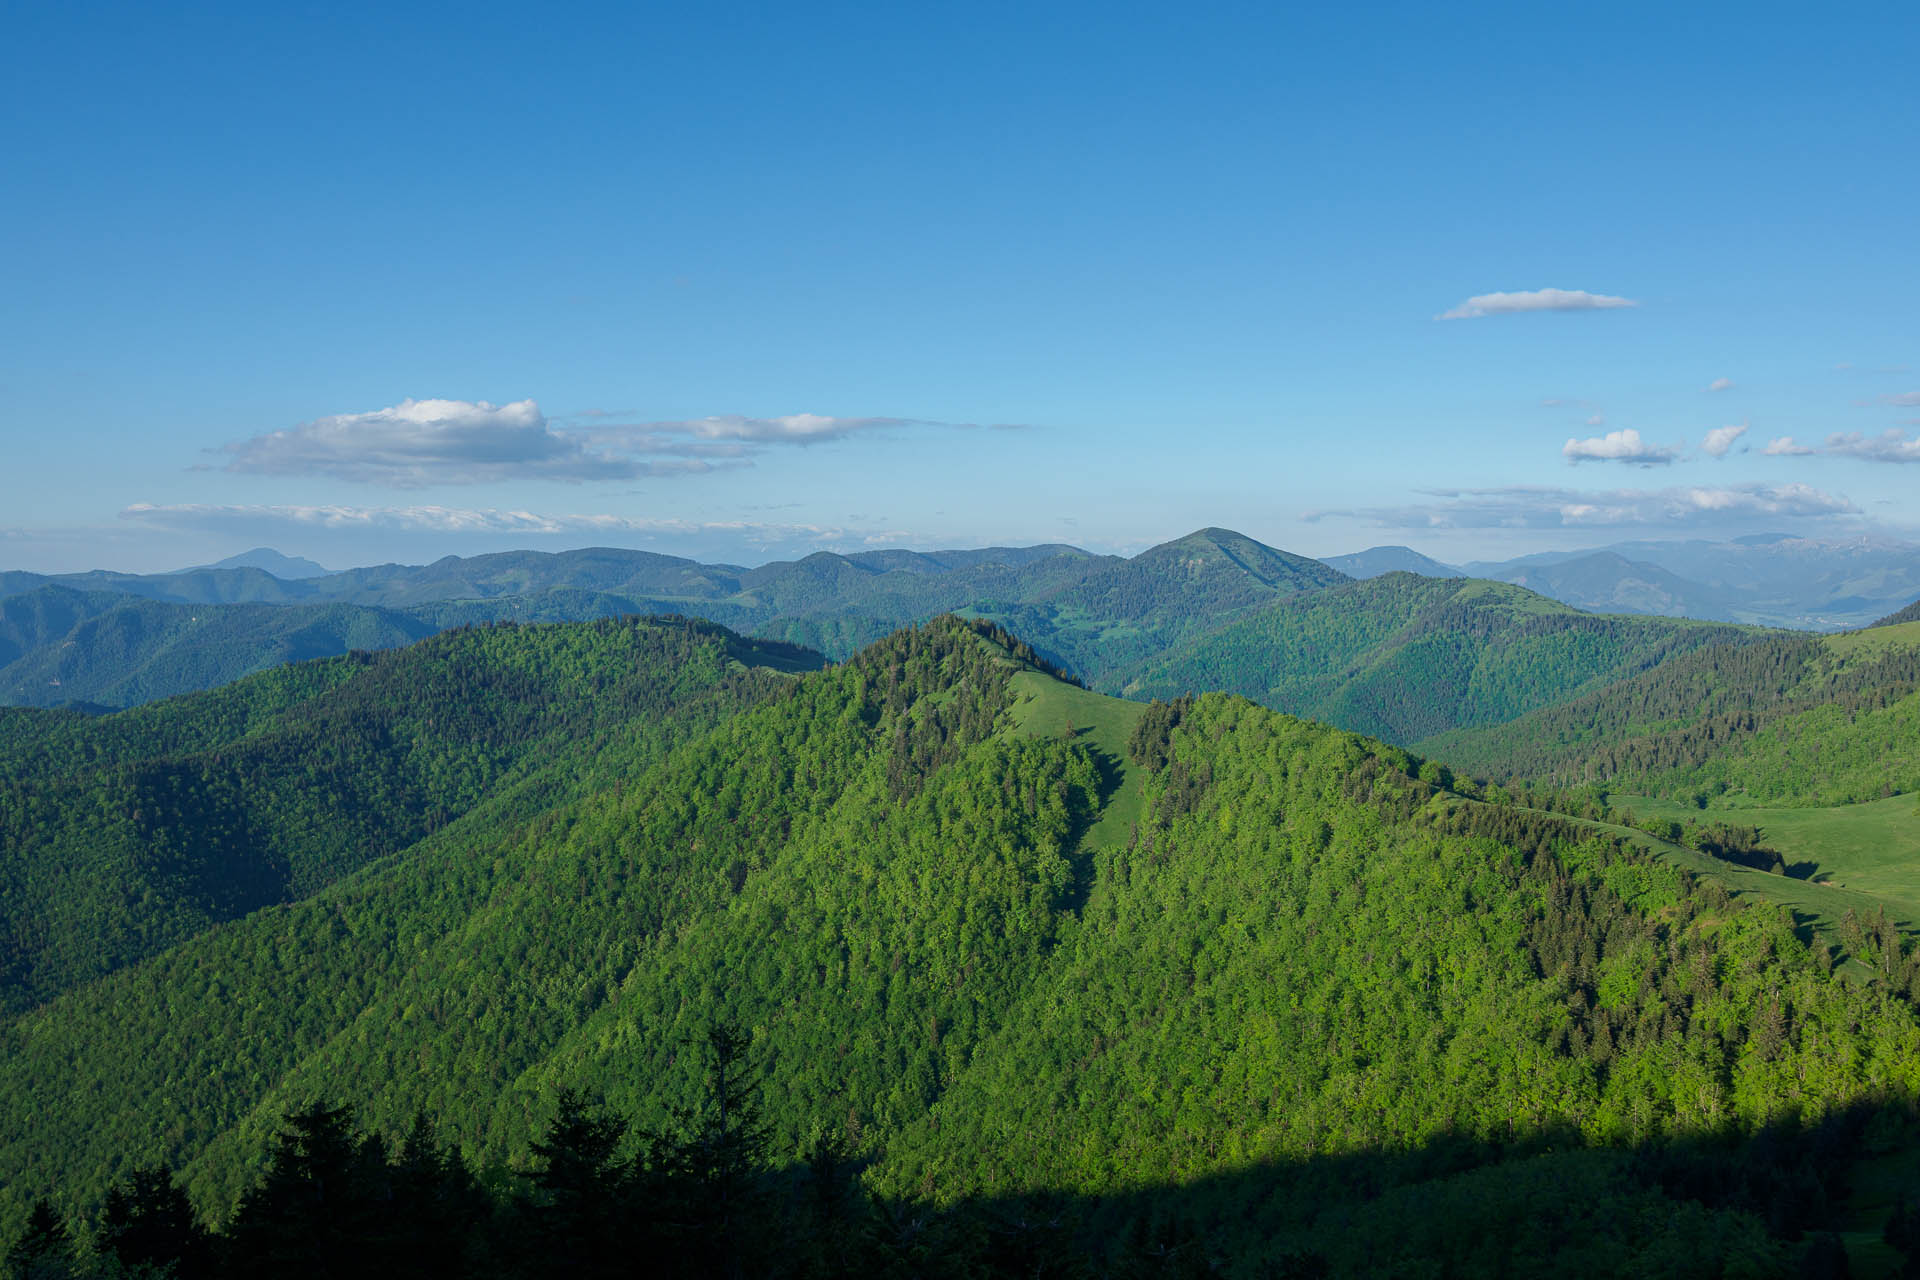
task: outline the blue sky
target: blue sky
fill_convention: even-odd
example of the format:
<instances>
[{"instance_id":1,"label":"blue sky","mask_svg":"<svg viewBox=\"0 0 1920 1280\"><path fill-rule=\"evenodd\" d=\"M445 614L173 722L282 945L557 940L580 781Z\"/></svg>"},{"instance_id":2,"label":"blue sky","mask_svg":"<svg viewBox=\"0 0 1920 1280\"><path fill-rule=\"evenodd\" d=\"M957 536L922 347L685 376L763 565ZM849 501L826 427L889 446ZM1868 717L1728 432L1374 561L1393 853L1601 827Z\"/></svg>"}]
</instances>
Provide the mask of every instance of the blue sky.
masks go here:
<instances>
[{"instance_id":1,"label":"blue sky","mask_svg":"<svg viewBox=\"0 0 1920 1280\"><path fill-rule=\"evenodd\" d=\"M811 549L1065 541L1125 552L1214 523L1311 555L1403 542L1454 560L1653 536L1920 536L1920 22L1910 5L1101 5L359 6L16 6L0 127L11 193L0 205L0 568L171 567L266 543L334 566L524 546L624 545L748 563Z\"/></svg>"}]
</instances>

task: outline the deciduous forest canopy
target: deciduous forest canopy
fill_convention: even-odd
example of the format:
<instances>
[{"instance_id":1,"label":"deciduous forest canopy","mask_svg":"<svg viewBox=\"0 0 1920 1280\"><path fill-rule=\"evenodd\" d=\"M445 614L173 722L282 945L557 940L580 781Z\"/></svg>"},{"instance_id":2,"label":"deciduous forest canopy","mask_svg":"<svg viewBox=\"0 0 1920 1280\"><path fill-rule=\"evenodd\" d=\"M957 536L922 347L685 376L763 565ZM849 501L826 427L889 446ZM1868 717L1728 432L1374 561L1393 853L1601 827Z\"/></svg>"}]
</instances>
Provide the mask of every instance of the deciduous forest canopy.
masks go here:
<instances>
[{"instance_id":1,"label":"deciduous forest canopy","mask_svg":"<svg viewBox=\"0 0 1920 1280\"><path fill-rule=\"evenodd\" d=\"M1242 1275L1581 1268L1612 1273L1791 1272L1837 1254L1897 1259L1903 1229L1882 1232L1910 1164L1920 1075L1920 957L1898 914L1859 912L1824 930L1738 876L1800 883L1741 861L1759 831L1673 845L1615 824L1608 790L1686 786L1716 768L1706 803L1787 796L1839 804L1914 760L1896 719L1868 752L1819 751L1798 775L1767 753L1768 727L1807 717L1873 726L1911 703L1915 651L1899 628L1830 640L1598 619L1501 591L1397 575L1284 602L1242 624L1308 653L1336 637L1401 683L1363 705L1400 707L1432 670L1363 622L1376 592L1477 667L1562 688L1599 653L1641 673L1421 753L1217 693L1125 702L1083 689L1006 628L950 616L895 633L840 664L683 618L458 628L404 648L309 661L112 715L14 708L0 719L8 877L0 1097L0 1214L17 1247L91 1266L159 1257L251 1275L322 1255L490 1274L576 1274L644 1250L695 1273L1014 1273L1216 1267ZM1488 694L1486 717L1526 706Z\"/></svg>"}]
</instances>

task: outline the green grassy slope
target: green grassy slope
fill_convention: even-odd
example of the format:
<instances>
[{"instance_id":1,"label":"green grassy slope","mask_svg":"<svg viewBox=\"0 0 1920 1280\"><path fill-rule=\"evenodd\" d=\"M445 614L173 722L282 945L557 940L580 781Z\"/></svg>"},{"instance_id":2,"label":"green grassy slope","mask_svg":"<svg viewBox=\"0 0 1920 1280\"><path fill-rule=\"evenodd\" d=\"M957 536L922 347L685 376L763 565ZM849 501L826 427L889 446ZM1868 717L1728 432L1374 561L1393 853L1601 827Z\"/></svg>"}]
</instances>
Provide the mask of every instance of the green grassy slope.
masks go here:
<instances>
[{"instance_id":1,"label":"green grassy slope","mask_svg":"<svg viewBox=\"0 0 1920 1280\"><path fill-rule=\"evenodd\" d=\"M686 1041L722 1018L749 1031L778 1151L792 1152L823 1125L846 1137L872 1188L934 1199L1025 1191L1118 1192L1266 1170L1234 1204L1197 1201L1213 1231L1266 1231L1235 1256L1307 1247L1355 1274L1522 1245L1544 1202L1578 1215L1589 1268L1640 1270L1650 1248L1721 1263L1736 1245L1786 1266L1796 1248L1731 1199L1685 1208L1610 1144L1704 1135L1833 1110L1878 1090L1920 1090L1920 1022L1886 982L1839 983L1777 911L1742 906L1666 865L1556 819L1442 793L1411 776L1405 752L1223 696L1134 708L1044 677L960 622L945 620L900 635L658 751L616 731L581 752L559 743L439 830L292 903L257 911L65 994L0 1029L0 1226L45 1188L81 1204L134 1162L165 1155L184 1166L203 1205L230 1206L285 1110L320 1095L354 1102L370 1124L391 1131L426 1107L473 1160L521 1161L562 1083L595 1091L643 1124L663 1124L703 1086ZM1469 1215L1416 1212L1417 1233L1384 1230L1426 1195L1475 1206ZM1132 785L1139 801L1124 833L1100 828Z\"/></svg>"},{"instance_id":2,"label":"green grassy slope","mask_svg":"<svg viewBox=\"0 0 1920 1280\"><path fill-rule=\"evenodd\" d=\"M1845 958L1848 946L1843 927L1849 913L1859 920L1871 920L1885 906L1896 926L1910 930L1920 923L1920 916L1901 915L1886 898L1860 888L1822 879L1808 879L1770 873L1718 859L1687 845L1620 822L1570 818L1576 825L1626 842L1683 871L1719 883L1733 896L1785 909ZM1628 805L1636 822L1644 823L1661 812L1657 805L1648 810ZM1871 974L1872 967L1856 964L1850 971L1857 975Z\"/></svg>"},{"instance_id":3,"label":"green grassy slope","mask_svg":"<svg viewBox=\"0 0 1920 1280\"><path fill-rule=\"evenodd\" d=\"M1014 699L1010 712L1015 730L1024 736L1074 741L1088 747L1102 771L1101 810L1084 838L1088 848L1115 848L1130 839L1141 815L1144 798L1144 775L1128 757L1127 742L1147 709L1143 704L1110 697L1072 686L1042 672L1023 669L1011 678Z\"/></svg>"},{"instance_id":4,"label":"green grassy slope","mask_svg":"<svg viewBox=\"0 0 1920 1280\"><path fill-rule=\"evenodd\" d=\"M1689 850L1689 866L1713 872L1778 901L1818 916L1824 928L1836 929L1849 908L1861 919L1872 918L1882 907L1903 928L1920 928L1920 795L1906 795L1853 805L1806 808L1777 808L1749 805L1716 806L1704 812L1690 803L1619 793L1610 798L1613 809L1638 821L1689 823L1723 818L1758 827L1762 842L1796 869L1790 877L1730 866Z\"/></svg>"},{"instance_id":5,"label":"green grassy slope","mask_svg":"<svg viewBox=\"0 0 1920 1280\"><path fill-rule=\"evenodd\" d=\"M1877 627L1896 625L1904 623L1920 622L1920 600L1882 619L1873 625Z\"/></svg>"},{"instance_id":6,"label":"green grassy slope","mask_svg":"<svg viewBox=\"0 0 1920 1280\"><path fill-rule=\"evenodd\" d=\"M1588 615L1522 588L1473 579L1433 579L1396 572L1287 599L1154 656L1126 672L1097 681L1095 686L1131 697L1169 697L1192 690L1215 689L1241 694L1270 707L1407 744L1459 727L1499 723L1646 669L1699 646L1747 639L1741 629L1679 620Z\"/></svg>"}]
</instances>

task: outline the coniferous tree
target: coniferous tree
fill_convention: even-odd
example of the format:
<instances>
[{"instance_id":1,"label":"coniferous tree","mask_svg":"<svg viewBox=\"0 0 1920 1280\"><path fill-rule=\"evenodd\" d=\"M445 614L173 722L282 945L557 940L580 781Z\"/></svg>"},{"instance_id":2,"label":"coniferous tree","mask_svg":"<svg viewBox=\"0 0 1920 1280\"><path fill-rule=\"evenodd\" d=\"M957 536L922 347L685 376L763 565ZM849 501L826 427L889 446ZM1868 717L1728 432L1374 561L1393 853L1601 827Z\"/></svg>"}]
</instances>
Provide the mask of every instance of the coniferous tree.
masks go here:
<instances>
[{"instance_id":1,"label":"coniferous tree","mask_svg":"<svg viewBox=\"0 0 1920 1280\"><path fill-rule=\"evenodd\" d=\"M483 1255L489 1206L485 1195L458 1154L441 1146L432 1120L424 1112L417 1114L390 1167L391 1190L396 1211L390 1239L389 1262L397 1272L419 1277L465 1276L486 1268Z\"/></svg>"},{"instance_id":2,"label":"coniferous tree","mask_svg":"<svg viewBox=\"0 0 1920 1280\"><path fill-rule=\"evenodd\" d=\"M75 1251L69 1228L47 1199L41 1198L34 1203L24 1230L8 1250L6 1260L7 1280L64 1280L75 1273Z\"/></svg>"},{"instance_id":3,"label":"coniferous tree","mask_svg":"<svg viewBox=\"0 0 1920 1280\"><path fill-rule=\"evenodd\" d=\"M684 1148L694 1245L691 1253L719 1274L732 1276L744 1273L749 1239L758 1236L768 1206L760 1182L766 1169L771 1130L761 1111L756 1084L747 1055L750 1040L736 1027L724 1022L709 1029L705 1040L710 1059L707 1091Z\"/></svg>"},{"instance_id":4,"label":"coniferous tree","mask_svg":"<svg viewBox=\"0 0 1920 1280\"><path fill-rule=\"evenodd\" d=\"M632 1165L619 1153L627 1135L627 1125L572 1089L559 1091L557 1112L544 1137L531 1146L540 1166L531 1177L536 1195L534 1242L540 1251L534 1268L541 1274L593 1277L625 1274L634 1265L633 1250L640 1242L627 1237Z\"/></svg>"},{"instance_id":5,"label":"coniferous tree","mask_svg":"<svg viewBox=\"0 0 1920 1280\"><path fill-rule=\"evenodd\" d=\"M265 1174L243 1197L229 1230L229 1272L234 1275L321 1280L358 1279L383 1264L391 1198L383 1147L378 1138L356 1134L350 1109L317 1103L287 1115Z\"/></svg>"},{"instance_id":6,"label":"coniferous tree","mask_svg":"<svg viewBox=\"0 0 1920 1280\"><path fill-rule=\"evenodd\" d=\"M99 1247L127 1267L171 1267L175 1280L191 1280L212 1274L212 1237L197 1217L185 1191L176 1183L172 1168L164 1162L133 1171L126 1181L108 1190L99 1233Z\"/></svg>"}]
</instances>

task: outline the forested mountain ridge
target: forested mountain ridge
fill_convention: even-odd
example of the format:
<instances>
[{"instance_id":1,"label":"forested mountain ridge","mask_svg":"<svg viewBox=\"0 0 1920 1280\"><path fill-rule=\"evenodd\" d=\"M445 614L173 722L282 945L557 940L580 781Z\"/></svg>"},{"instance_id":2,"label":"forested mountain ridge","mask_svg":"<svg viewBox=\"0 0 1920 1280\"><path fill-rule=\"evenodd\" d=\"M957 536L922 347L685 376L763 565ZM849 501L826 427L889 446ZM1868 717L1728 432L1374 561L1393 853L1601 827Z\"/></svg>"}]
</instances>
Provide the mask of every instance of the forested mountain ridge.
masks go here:
<instances>
[{"instance_id":1,"label":"forested mountain ridge","mask_svg":"<svg viewBox=\"0 0 1920 1280\"><path fill-rule=\"evenodd\" d=\"M786 680L765 670L817 667L818 656L736 637L706 622L629 620L562 627L464 629L440 634L412 648L351 655L283 667L219 689L104 717L11 713L0 726L0 1010L15 1011L260 907L305 897L366 862L421 840L558 752L590 752L611 735L671 740L782 688Z\"/></svg>"},{"instance_id":2,"label":"forested mountain ridge","mask_svg":"<svg viewBox=\"0 0 1920 1280\"><path fill-rule=\"evenodd\" d=\"M1683 620L1587 614L1519 587L1474 579L1436 579L1396 572L1282 599L1093 683L1105 691L1135 698L1170 697L1200 689L1237 693L1268 706L1407 745L1453 729L1498 723L1658 665L1702 645L1745 643L1765 633Z\"/></svg>"},{"instance_id":3,"label":"forested mountain ridge","mask_svg":"<svg viewBox=\"0 0 1920 1280\"><path fill-rule=\"evenodd\" d=\"M1533 712L1508 724L1438 736L1423 746L1451 762L1483 776L1686 797L1703 805L1717 797L1812 805L1845 805L1920 788L1920 625L1910 622L1824 637L1777 633L1755 642L1708 646L1565 704Z\"/></svg>"},{"instance_id":4,"label":"forested mountain ridge","mask_svg":"<svg viewBox=\"0 0 1920 1280\"><path fill-rule=\"evenodd\" d=\"M1874 623L1874 627L1879 627L1899 625L1903 623L1920 621L1920 600Z\"/></svg>"},{"instance_id":5,"label":"forested mountain ridge","mask_svg":"<svg viewBox=\"0 0 1920 1280\"><path fill-rule=\"evenodd\" d=\"M382 649L408 644L439 629L427 621L383 608L343 604L175 604L101 591L79 592L57 585L0 600L0 700L13 705L69 705L129 706L180 693L212 688L269 667L361 649Z\"/></svg>"},{"instance_id":6,"label":"forested mountain ridge","mask_svg":"<svg viewBox=\"0 0 1920 1280\"><path fill-rule=\"evenodd\" d=\"M746 1029L777 1164L825 1132L843 1144L881 1221L992 1197L1077 1193L1153 1219L1175 1205L1211 1253L1246 1275L1308 1259L1337 1273L1502 1270L1535 1256L1606 1273L1787 1269L1833 1216L1827 1170L1720 1144L1773 1123L1811 1143L1821 1117L1920 1088L1920 1026L1904 995L1918 975L1899 937L1863 940L1880 979L1845 981L1780 911L1741 903L1640 852L1563 821L1451 792L1446 771L1397 749L1224 696L1102 708L1017 659L1012 639L945 619L891 637L842 666L803 676L663 751L608 742L581 790L489 798L415 846L61 995L0 1029L0 1175L9 1230L43 1191L83 1209L133 1166L165 1155L216 1217L237 1203L283 1114L324 1096L392 1135L424 1108L475 1165L526 1169L563 1084L605 1098L642 1129L670 1129L706 1086L688 1040L721 1023ZM1088 838L1137 785L1138 809L1115 841ZM70 718L21 712L16 738ZM558 746L546 766L567 775L585 758ZM1126 723L1124 778L1104 758ZM1085 1239L1117 1239L1126 1222L1102 1220Z\"/></svg>"},{"instance_id":7,"label":"forested mountain ridge","mask_svg":"<svg viewBox=\"0 0 1920 1280\"><path fill-rule=\"evenodd\" d=\"M165 575L0 575L0 607L52 613L43 602L87 599L92 613L113 612L114 622L87 622L70 607L65 630L43 620L0 673L0 698L17 704L130 703L216 685L291 658L396 644L451 626L497 621L550 622L641 614L688 614L842 658L903 626L962 609L1012 623L1036 646L1090 676L1134 662L1173 641L1283 595L1344 581L1336 571L1228 531L1209 528L1123 560L1061 545L922 553L894 551L815 555L751 569L607 547L557 553L507 552L417 566L383 565L284 582L254 568L197 570Z\"/></svg>"}]
</instances>

